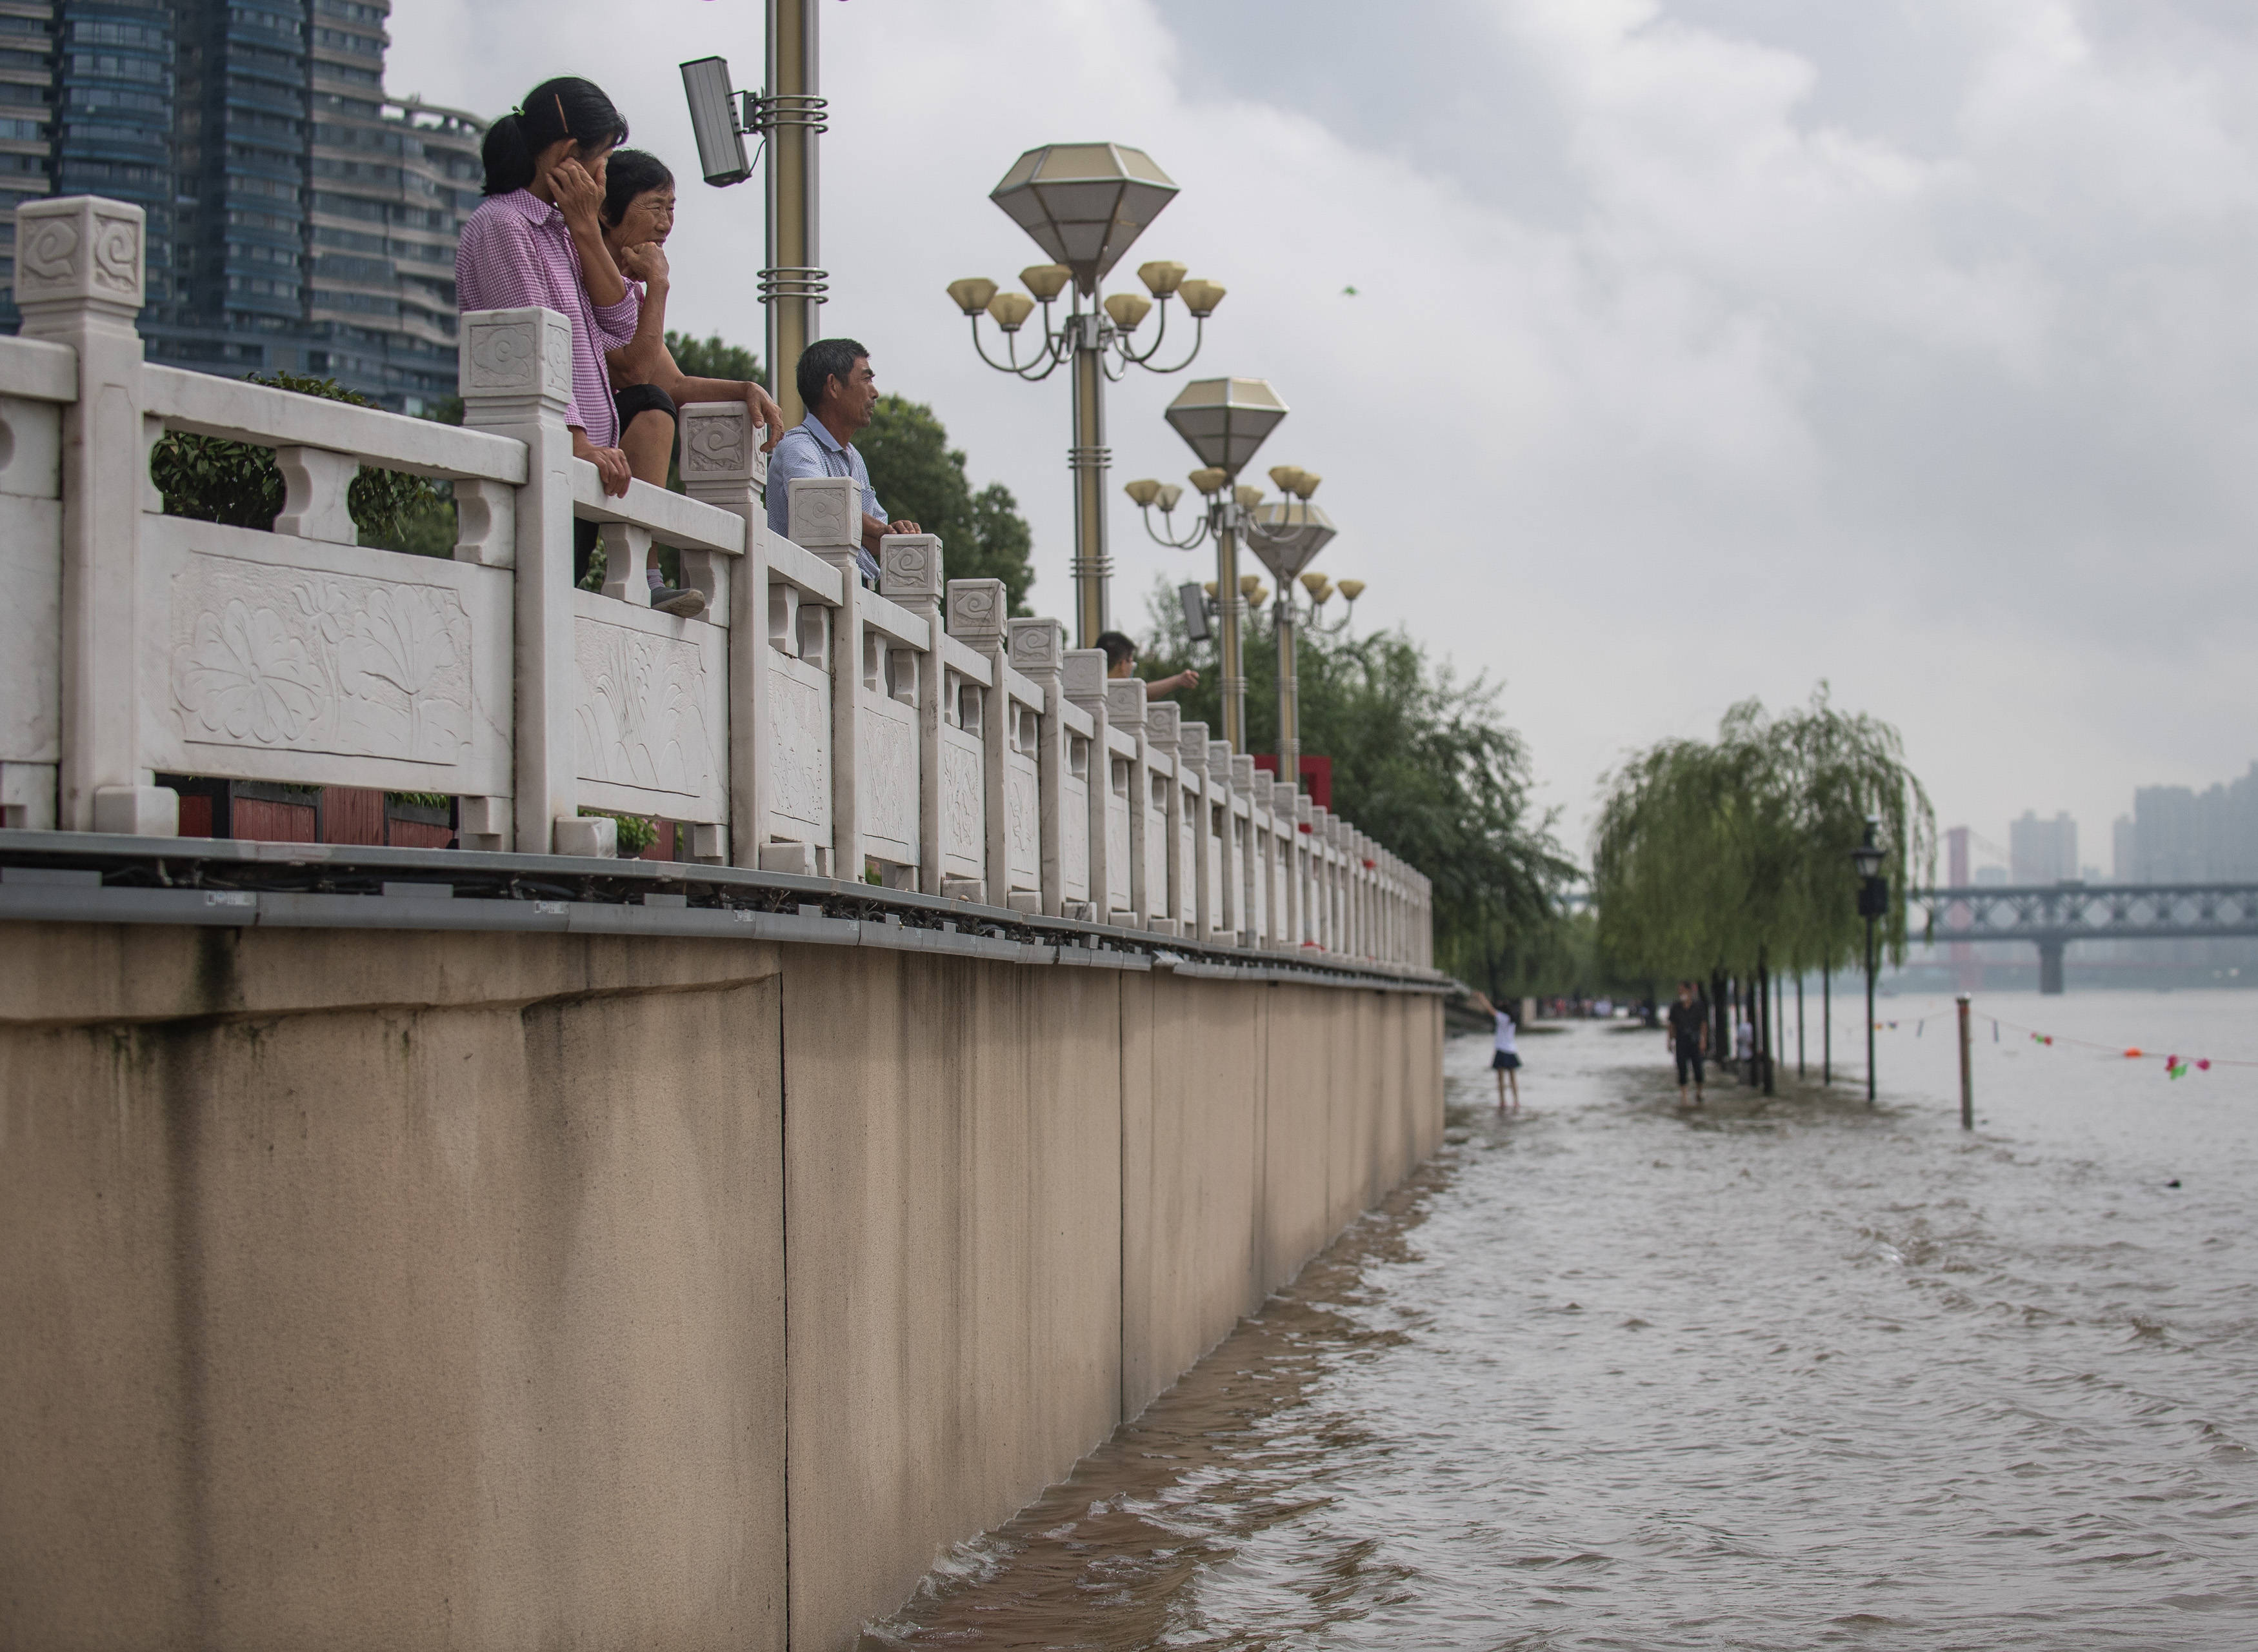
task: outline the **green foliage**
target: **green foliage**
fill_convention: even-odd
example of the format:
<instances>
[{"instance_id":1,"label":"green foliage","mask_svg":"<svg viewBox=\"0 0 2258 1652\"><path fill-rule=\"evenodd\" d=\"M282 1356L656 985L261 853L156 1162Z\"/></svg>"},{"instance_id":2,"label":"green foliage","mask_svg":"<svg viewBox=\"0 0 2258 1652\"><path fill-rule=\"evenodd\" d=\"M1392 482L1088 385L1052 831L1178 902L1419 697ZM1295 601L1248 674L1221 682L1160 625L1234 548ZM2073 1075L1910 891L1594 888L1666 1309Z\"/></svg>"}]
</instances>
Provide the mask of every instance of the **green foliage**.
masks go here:
<instances>
[{"instance_id":1,"label":"green foliage","mask_svg":"<svg viewBox=\"0 0 2258 1652\"><path fill-rule=\"evenodd\" d=\"M167 514L269 532L284 503L285 487L270 448L174 431L165 436L153 450L150 470ZM363 545L410 550L432 541L434 517L443 514L448 519L447 551L452 552L451 500L440 514L438 491L429 479L363 465L348 489L347 505ZM367 399L330 380L281 373L270 378L251 375L253 382L359 406L371 406Z\"/></svg>"},{"instance_id":2,"label":"green foliage","mask_svg":"<svg viewBox=\"0 0 2258 1652\"><path fill-rule=\"evenodd\" d=\"M1885 875L1901 897L1911 869L1933 870L1935 825L1926 791L1904 762L1900 738L1888 723L1834 710L1822 684L1807 708L1772 718L1754 699L1732 707L1714 741L1664 741L1612 774L1593 842L1601 949L1620 969L1669 976L1769 965L1795 970L1841 968L1861 957L1864 925L1857 914L1857 876L1850 857L1869 814L1880 819ZM1901 958L1907 935L1904 904L1896 899L1881 932L1892 954Z\"/></svg>"},{"instance_id":3,"label":"green foliage","mask_svg":"<svg viewBox=\"0 0 2258 1652\"><path fill-rule=\"evenodd\" d=\"M749 349L725 342L717 333L701 340L683 332L669 330L664 339L680 372L687 377L758 382L766 387L767 379L756 356Z\"/></svg>"},{"instance_id":4,"label":"green foliage","mask_svg":"<svg viewBox=\"0 0 2258 1652\"><path fill-rule=\"evenodd\" d=\"M1331 756L1334 808L1434 882L1437 963L1501 996L1554 984L1539 974L1558 950L1559 890L1574 874L1552 836L1552 818L1531 813L1528 756L1519 734L1502 721L1499 688L1480 677L1461 682L1446 664L1437 668L1409 635L1391 630L1354 639L1303 632L1297 657L1303 750ZM1173 592L1163 583L1150 600L1153 636L1140 663L1145 676L1163 677L1191 665L1203 673L1199 686L1176 696L1185 718L1221 731L1219 679L1212 644L1190 645ZM1257 623L1246 641L1250 746L1255 751L1277 748L1275 636Z\"/></svg>"},{"instance_id":5,"label":"green foliage","mask_svg":"<svg viewBox=\"0 0 2258 1652\"><path fill-rule=\"evenodd\" d=\"M878 401L871 425L856 438L879 499L893 520L911 520L942 539L945 578L998 578L1005 585L1011 614L1026 616L1026 593L1033 582L1031 529L1018 511L1013 495L1001 483L991 483L975 494L969 485L964 452L948 448L946 430L929 406L888 394Z\"/></svg>"}]
</instances>

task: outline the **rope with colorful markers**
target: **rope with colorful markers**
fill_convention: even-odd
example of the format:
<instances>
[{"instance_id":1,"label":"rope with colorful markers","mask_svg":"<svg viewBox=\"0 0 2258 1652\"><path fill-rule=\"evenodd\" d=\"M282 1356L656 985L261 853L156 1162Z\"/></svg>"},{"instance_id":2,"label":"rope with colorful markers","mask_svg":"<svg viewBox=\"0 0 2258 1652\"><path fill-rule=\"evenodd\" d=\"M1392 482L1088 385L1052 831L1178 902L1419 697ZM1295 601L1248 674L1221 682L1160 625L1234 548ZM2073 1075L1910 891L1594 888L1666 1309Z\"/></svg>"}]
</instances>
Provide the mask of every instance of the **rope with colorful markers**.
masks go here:
<instances>
[{"instance_id":1,"label":"rope with colorful markers","mask_svg":"<svg viewBox=\"0 0 2258 1652\"><path fill-rule=\"evenodd\" d=\"M2045 1047L2059 1046L2092 1050L2127 1060L2162 1061L2166 1076L2173 1081L2184 1077L2190 1071L2208 1072L2214 1067L2258 1067L2258 1060L2181 1056L2177 1053L2160 1054L2135 1046L2119 1046L2066 1035L2045 1032L1985 1012L1984 1017L1991 1023L1993 1043L1998 1044L2002 1027L2024 1034L2031 1042ZM1927 1021L1946 1013L1937 1012L1909 1021L1917 1039L1921 1035ZM1877 1020L1875 1031L1898 1031L1909 1023L1899 1020Z\"/></svg>"}]
</instances>

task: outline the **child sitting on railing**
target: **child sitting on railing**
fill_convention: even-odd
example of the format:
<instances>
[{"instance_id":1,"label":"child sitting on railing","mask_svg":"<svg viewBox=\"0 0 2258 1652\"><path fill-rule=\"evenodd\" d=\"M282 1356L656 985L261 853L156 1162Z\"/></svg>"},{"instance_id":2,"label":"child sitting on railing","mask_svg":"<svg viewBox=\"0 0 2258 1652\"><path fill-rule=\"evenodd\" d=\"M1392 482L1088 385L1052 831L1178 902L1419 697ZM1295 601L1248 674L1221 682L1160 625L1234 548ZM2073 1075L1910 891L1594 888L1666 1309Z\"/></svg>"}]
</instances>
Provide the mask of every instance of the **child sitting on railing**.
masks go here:
<instances>
[{"instance_id":1,"label":"child sitting on railing","mask_svg":"<svg viewBox=\"0 0 2258 1652\"><path fill-rule=\"evenodd\" d=\"M572 380L566 416L576 457L593 463L607 494L625 495L635 473L621 445L621 419L603 354L632 344L642 305L604 243L601 221L607 168L614 151L628 134L628 124L602 90L585 79L567 76L543 82L488 130L482 149L486 200L463 226L457 261L458 307L465 311L541 306L565 316L572 328ZM599 532L593 522L575 521L575 582L585 580ZM672 612L695 612L703 607L702 595L669 592Z\"/></svg>"},{"instance_id":2,"label":"child sitting on railing","mask_svg":"<svg viewBox=\"0 0 2258 1652\"><path fill-rule=\"evenodd\" d=\"M635 479L665 486L676 441L676 408L699 402L743 401L752 420L770 429L764 450L773 447L785 430L781 411L764 388L756 382L690 377L682 372L665 341L665 314L671 273L663 248L673 225L676 201L674 178L662 160L646 152L622 149L610 155L602 215L606 248L627 279L630 301L638 308L632 337L625 345L606 350L606 358L621 432L621 445ZM669 607L678 594L661 585L656 567L650 571L654 606Z\"/></svg>"}]
</instances>

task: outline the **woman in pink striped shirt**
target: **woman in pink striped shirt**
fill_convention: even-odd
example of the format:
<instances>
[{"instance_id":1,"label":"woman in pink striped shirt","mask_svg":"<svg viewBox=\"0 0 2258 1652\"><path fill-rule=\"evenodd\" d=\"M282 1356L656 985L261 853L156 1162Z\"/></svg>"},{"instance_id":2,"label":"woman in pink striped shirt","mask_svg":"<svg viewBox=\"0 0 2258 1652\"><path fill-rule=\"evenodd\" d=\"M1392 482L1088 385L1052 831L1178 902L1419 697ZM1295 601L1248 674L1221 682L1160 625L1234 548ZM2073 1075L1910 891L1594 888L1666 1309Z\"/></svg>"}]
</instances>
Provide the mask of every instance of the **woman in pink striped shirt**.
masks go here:
<instances>
[{"instance_id":1,"label":"woman in pink striped shirt","mask_svg":"<svg viewBox=\"0 0 2258 1652\"><path fill-rule=\"evenodd\" d=\"M606 493L625 494L630 479L603 353L627 346L633 339L637 306L604 242L600 216L608 155L628 135L627 123L600 88L579 77L559 77L536 87L522 106L490 126L483 145L486 199L463 226L457 261L458 308L463 311L539 306L564 314L572 324L572 394L567 414L575 456L595 464ZM595 524L576 522L576 579L585 578Z\"/></svg>"}]
</instances>

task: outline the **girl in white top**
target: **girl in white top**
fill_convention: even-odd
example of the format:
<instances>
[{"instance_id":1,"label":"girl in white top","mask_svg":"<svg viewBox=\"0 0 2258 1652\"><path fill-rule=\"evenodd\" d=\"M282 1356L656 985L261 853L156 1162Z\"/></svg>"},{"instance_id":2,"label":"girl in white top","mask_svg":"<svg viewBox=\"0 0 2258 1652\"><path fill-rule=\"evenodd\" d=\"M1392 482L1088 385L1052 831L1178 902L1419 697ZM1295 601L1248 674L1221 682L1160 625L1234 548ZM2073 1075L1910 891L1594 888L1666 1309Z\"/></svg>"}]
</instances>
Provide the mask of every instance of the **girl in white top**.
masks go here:
<instances>
[{"instance_id":1,"label":"girl in white top","mask_svg":"<svg viewBox=\"0 0 2258 1652\"><path fill-rule=\"evenodd\" d=\"M1516 1072L1521 1063L1517 1053L1517 1026L1511 1014L1496 1007L1479 991L1471 994L1472 1002L1481 1010L1494 1017L1495 1026L1493 1067L1497 1078L1500 1112L1520 1110ZM1508 1104L1508 1087L1511 1086L1511 1103Z\"/></svg>"}]
</instances>

